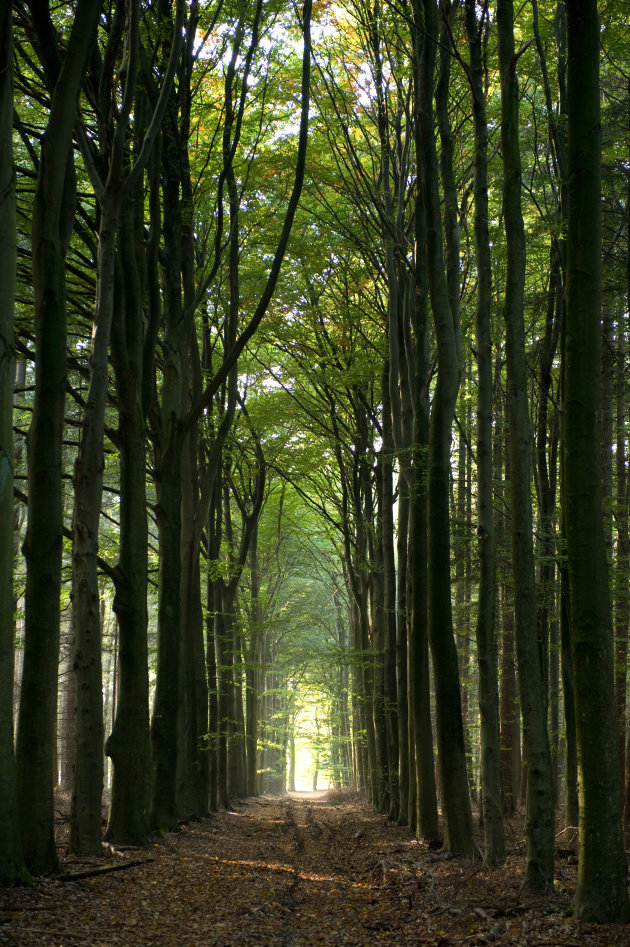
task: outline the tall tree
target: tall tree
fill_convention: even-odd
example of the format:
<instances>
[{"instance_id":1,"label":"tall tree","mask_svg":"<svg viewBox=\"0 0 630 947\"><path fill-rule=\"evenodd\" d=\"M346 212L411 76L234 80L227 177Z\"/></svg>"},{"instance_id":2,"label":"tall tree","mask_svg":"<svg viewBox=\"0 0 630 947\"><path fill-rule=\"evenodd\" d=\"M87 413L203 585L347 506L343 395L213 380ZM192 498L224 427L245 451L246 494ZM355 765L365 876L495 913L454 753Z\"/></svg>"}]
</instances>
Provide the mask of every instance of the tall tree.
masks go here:
<instances>
[{"instance_id":1,"label":"tall tree","mask_svg":"<svg viewBox=\"0 0 630 947\"><path fill-rule=\"evenodd\" d=\"M410 480L410 501L407 572L408 630L407 652L409 727L409 805L410 823L418 836L434 846L439 840L439 831L430 686L428 600L428 513L427 492L429 425L430 418L429 403L429 311L426 255L423 251L426 243L426 230L423 209L424 194L420 171L416 169L413 242L414 246L413 274L409 296L410 321L413 333L405 332L405 347L408 367L408 382L412 395L412 466ZM413 72L414 96L414 135L416 158L422 153L421 89L423 77L418 67ZM415 27L411 30L414 61L420 63L423 33Z\"/></svg>"},{"instance_id":2,"label":"tall tree","mask_svg":"<svg viewBox=\"0 0 630 947\"><path fill-rule=\"evenodd\" d=\"M438 10L432 0L414 0L414 26L423 38L416 46L421 55L415 67L420 71L419 106L421 152L417 157L421 170L423 211L425 224L427 277L437 344L437 378L431 409L429 437L428 516L429 630L436 686L440 781L445 832L444 844L449 851L474 857L475 845L466 767L458 662L453 629L450 570L450 518L449 499L452 426L461 370L458 312L454 310L454 284L452 234L447 232L444 246L434 121L436 117L433 105L436 53L439 35ZM437 116L443 148L446 140L444 110L446 104L443 93L437 97ZM445 182L446 207L450 210L449 189ZM446 13L456 11L458 4L448 3ZM448 180L442 157L442 180ZM439 76L448 89L448 76ZM443 264L446 254L448 273Z\"/></svg>"},{"instance_id":3,"label":"tall tree","mask_svg":"<svg viewBox=\"0 0 630 947\"><path fill-rule=\"evenodd\" d=\"M579 778L579 865L574 910L579 918L603 922L626 922L630 917L621 817L618 753L614 707L614 678L612 619L602 513L602 490L599 458L601 402L600 373L601 322L601 130L599 77L600 29L596 0L574 0L567 4L568 208L566 313L563 354L564 406L563 435L564 467L563 497L565 514L570 601L570 627L575 688Z\"/></svg>"},{"instance_id":4,"label":"tall tree","mask_svg":"<svg viewBox=\"0 0 630 947\"><path fill-rule=\"evenodd\" d=\"M515 50L513 0L498 0L497 15L501 85L501 139L503 154L503 204L507 249L507 272L503 306L506 329L507 399L511 495L512 549L515 591L515 630L527 771L527 885L533 889L544 889L553 882L554 836L552 771L547 727L543 675L538 644L533 543L532 506L530 485L532 476L523 314L526 254L521 197L522 184L519 133L519 94L517 67L520 53Z\"/></svg>"},{"instance_id":5,"label":"tall tree","mask_svg":"<svg viewBox=\"0 0 630 947\"><path fill-rule=\"evenodd\" d=\"M143 181L138 182L136 192L122 207L118 238L119 254L116 273L117 297L116 315L112 327L112 359L119 416L115 442L120 455L120 500L118 558L111 575L115 590L113 605L118 625L118 687L113 726L104 748L113 765L110 809L105 839L118 844L137 844L147 840L149 830L148 809L148 777L150 766L148 653L147 627L148 525L146 470L146 423L152 391L151 384L157 332L158 308L155 298L145 306L148 284L147 271L157 269L157 204L159 156L156 149L151 157L149 171L149 226L145 229L144 203L141 199ZM136 119L142 125L142 104L138 103Z\"/></svg>"},{"instance_id":6,"label":"tall tree","mask_svg":"<svg viewBox=\"0 0 630 947\"><path fill-rule=\"evenodd\" d=\"M5 0L0 4L0 170L0 281L4 287L0 300L0 886L21 880L24 866L19 827L16 790L13 727L14 620L13 559L14 502L13 497L13 390L15 370L14 321L16 246L15 182L13 166L13 80L12 3Z\"/></svg>"},{"instance_id":7,"label":"tall tree","mask_svg":"<svg viewBox=\"0 0 630 947\"><path fill-rule=\"evenodd\" d=\"M62 457L66 376L66 254L73 226L76 197L72 152L77 105L95 35L101 5L99 0L78 0L62 56L48 3L30 3L33 27L50 97L50 108L42 142L32 221L32 274L35 299L36 374L34 407L28 441L28 479L29 509L24 551L26 564L24 661L16 746L18 793L25 861L34 872L56 871L58 864L54 838L53 781L54 738L56 713L63 525L62 484Z\"/></svg>"},{"instance_id":8,"label":"tall tree","mask_svg":"<svg viewBox=\"0 0 630 947\"><path fill-rule=\"evenodd\" d=\"M169 97L182 37L183 9L179 3L170 58L162 83L160 96L137 158L128 174L124 168L129 119L136 95L140 53L139 5L133 4L123 12L117 10L113 15L111 45L104 62L112 68L117 56L126 56L121 103L113 128L104 128L103 144L107 153L101 157L107 173L101 176L89 148L82 149L100 207L95 308L89 366L89 387L82 414L80 439L74 468L73 565L73 613L77 686L76 741L71 816L70 850L76 853L99 854L101 845L101 800L103 769L103 734L100 623L100 599L97 570L98 539L104 466L103 449L106 405L109 387L108 369L111 331L115 300L116 243L121 208L141 178L155 142ZM124 51L116 48L125 39Z\"/></svg>"},{"instance_id":9,"label":"tall tree","mask_svg":"<svg viewBox=\"0 0 630 947\"><path fill-rule=\"evenodd\" d=\"M474 0L465 0L466 30L470 56L469 76L472 93L475 150L474 155L475 247L477 270L477 301L475 317L476 356L478 373L477 396L477 497L480 576L479 581L479 601L476 632L479 667L479 699L481 722L481 787L483 820L486 844L485 859L491 866L501 864L505 859L505 845L501 783L498 690L498 664L495 620L496 616L496 553L493 502L492 418L493 394L491 325L492 301L492 267L489 231L488 190L488 129L486 113L486 96L483 82L484 68L483 51L489 11L487 1L478 13Z\"/></svg>"}]
</instances>

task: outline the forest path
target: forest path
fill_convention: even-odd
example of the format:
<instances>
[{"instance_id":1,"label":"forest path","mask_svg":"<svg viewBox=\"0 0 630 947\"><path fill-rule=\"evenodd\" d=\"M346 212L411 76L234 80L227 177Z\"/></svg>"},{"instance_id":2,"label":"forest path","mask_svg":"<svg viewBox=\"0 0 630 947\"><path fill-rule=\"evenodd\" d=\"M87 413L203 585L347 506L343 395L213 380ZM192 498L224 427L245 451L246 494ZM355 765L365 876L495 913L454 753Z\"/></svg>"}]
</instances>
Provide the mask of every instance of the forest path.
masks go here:
<instances>
[{"instance_id":1,"label":"forest path","mask_svg":"<svg viewBox=\"0 0 630 947\"><path fill-rule=\"evenodd\" d=\"M191 823L150 848L153 859L123 870L70 880L41 879L31 888L0 892L0 944L34 947L76 945L182 947L249 945L257 947L306 947L312 945L432 945L436 947L489 944L564 947L630 945L630 928L585 926L563 916L574 884L574 866L560 860L557 886L551 897L528 900L522 890L523 852L517 843L503 870L491 872L478 863L442 859L411 839L408 830L387 822L350 794L331 793L295 793L282 799L263 797L247 800L200 823ZM106 861L148 857L147 849L108 854ZM91 866L65 858L63 867L70 873Z\"/></svg>"}]
</instances>

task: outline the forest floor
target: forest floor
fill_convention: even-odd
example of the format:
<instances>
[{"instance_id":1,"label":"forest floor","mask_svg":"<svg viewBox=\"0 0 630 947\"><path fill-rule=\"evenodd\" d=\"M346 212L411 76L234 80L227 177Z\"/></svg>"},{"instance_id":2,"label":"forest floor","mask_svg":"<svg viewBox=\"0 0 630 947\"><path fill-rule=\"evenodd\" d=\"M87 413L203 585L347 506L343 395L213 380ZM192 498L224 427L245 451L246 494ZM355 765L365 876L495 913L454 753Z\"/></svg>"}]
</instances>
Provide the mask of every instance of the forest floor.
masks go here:
<instances>
[{"instance_id":1,"label":"forest floor","mask_svg":"<svg viewBox=\"0 0 630 947\"><path fill-rule=\"evenodd\" d=\"M65 876L36 879L34 886L0 891L0 944L28 947L87 945L114 947L207 947L306 947L310 945L433 945L530 945L534 947L630 946L630 927L587 925L566 916L574 889L577 861L573 847L559 837L556 882L548 896L529 897L523 887L524 847L520 824L509 825L509 856L505 867L492 872L478 862L443 858L410 838L410 832L373 813L358 797L346 792L329 791L247 799L205 821L182 825L180 832L167 835L147 849L104 850L103 859L81 860L65 856L67 819L64 805L58 820L60 855Z\"/></svg>"}]
</instances>

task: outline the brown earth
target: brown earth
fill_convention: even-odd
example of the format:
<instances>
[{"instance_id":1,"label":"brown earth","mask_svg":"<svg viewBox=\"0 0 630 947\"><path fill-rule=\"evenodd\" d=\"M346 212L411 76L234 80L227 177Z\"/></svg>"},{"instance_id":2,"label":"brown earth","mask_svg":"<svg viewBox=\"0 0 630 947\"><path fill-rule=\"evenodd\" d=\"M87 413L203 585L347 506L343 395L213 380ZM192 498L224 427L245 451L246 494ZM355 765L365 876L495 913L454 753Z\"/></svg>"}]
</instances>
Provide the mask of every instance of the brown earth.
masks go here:
<instances>
[{"instance_id":1,"label":"brown earth","mask_svg":"<svg viewBox=\"0 0 630 947\"><path fill-rule=\"evenodd\" d=\"M502 869L490 872L481 863L442 858L411 838L408 831L375 814L353 794L333 791L326 793L295 793L283 799L264 797L246 800L199 823L190 823L146 849L104 852L104 859L80 860L62 857L66 878L39 878L32 887L0 891L0 944L40 947L47 945L186 947L242 945L246 947L306 947L310 945L420 945L530 945L534 947L630 946L630 927L586 925L566 916L575 884L576 857L560 836L555 889L546 897L530 897L523 889L524 843L513 825L508 861ZM60 846L64 846L65 818L59 818ZM84 875L115 864L120 870Z\"/></svg>"}]
</instances>

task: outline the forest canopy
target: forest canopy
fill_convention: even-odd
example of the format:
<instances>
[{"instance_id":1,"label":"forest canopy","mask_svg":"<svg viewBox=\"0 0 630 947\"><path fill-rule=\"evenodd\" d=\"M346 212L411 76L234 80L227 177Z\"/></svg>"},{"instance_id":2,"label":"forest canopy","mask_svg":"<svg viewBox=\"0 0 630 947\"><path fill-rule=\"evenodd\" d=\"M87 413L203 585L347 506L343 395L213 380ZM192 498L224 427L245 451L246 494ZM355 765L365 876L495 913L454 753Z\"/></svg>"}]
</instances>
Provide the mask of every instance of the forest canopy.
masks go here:
<instances>
[{"instance_id":1,"label":"forest canopy","mask_svg":"<svg viewBox=\"0 0 630 947\"><path fill-rule=\"evenodd\" d=\"M62 4L0 0L0 879L6 885L59 870L53 827L55 791L71 793L70 850L99 855L103 841L135 845L247 796L320 786L351 787L426 844L497 867L505 860L505 819L522 807L526 821L525 884L536 892L553 886L556 821L580 828L576 917L604 922L630 920L623 832L630 824L628 657L630 606L628 435L626 417L630 253L628 245L628 4L607 0L368 0L251 0L75 0ZM105 792L109 819L103 836L100 813Z\"/></svg>"}]
</instances>

